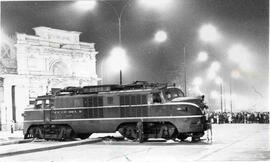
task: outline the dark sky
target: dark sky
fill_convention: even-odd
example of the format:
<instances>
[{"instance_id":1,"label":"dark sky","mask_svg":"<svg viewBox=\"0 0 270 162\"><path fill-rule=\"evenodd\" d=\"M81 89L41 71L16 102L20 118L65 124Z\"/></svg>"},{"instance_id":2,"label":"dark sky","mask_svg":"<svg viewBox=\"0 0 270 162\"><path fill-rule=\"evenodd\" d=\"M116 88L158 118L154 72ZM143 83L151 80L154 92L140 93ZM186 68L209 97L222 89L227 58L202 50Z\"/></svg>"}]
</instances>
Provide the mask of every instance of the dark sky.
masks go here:
<instances>
[{"instance_id":1,"label":"dark sky","mask_svg":"<svg viewBox=\"0 0 270 162\"><path fill-rule=\"evenodd\" d=\"M251 66L251 70L240 69L241 78L232 80L233 93L240 101L236 105L239 109L266 110L268 99L268 63L269 45L268 41L269 31L269 4L268 0L174 0L173 5L161 11L151 9L147 9L139 5L136 0L131 0L124 13L122 19L122 44L127 51L129 62L128 68L123 71L124 75L124 82L129 83L136 80L145 80L155 82L174 82L183 87L183 47L186 46L187 62L188 89L192 89L192 82L195 77L201 77L203 82L200 88L202 92L209 96L211 91L220 89L213 81L207 81L206 76L206 72L212 61L218 61L222 64L218 75L224 79L224 88L225 92L229 93L229 79L231 70L238 68L237 65L229 61L227 56L227 52L230 46L236 43L240 43L246 47L252 56L250 62ZM96 50L100 52L97 57L98 74L100 74L102 61L109 56L109 52L118 42L117 19L113 12L112 8L104 2L99 2L94 11L81 11L74 7L74 2L70 1L62 1L58 2L52 1L41 1L37 2L33 1L23 2L10 1L12 2L1 2L1 26L3 31L9 35L13 35L17 32L21 33L34 34L32 27L43 26L66 30L78 31L82 32L80 41L96 43ZM206 23L214 24L222 37L222 41L212 44L205 44L199 39L198 32L199 28ZM167 31L168 35L168 40L162 44L156 44L152 41L154 34L159 29L163 29ZM118 75L112 72L103 65L103 75L104 83L118 83ZM207 62L201 63L196 62L197 55L201 50L209 52L209 58ZM110 1L119 11L126 1ZM102 64L106 64L105 60Z\"/></svg>"}]
</instances>

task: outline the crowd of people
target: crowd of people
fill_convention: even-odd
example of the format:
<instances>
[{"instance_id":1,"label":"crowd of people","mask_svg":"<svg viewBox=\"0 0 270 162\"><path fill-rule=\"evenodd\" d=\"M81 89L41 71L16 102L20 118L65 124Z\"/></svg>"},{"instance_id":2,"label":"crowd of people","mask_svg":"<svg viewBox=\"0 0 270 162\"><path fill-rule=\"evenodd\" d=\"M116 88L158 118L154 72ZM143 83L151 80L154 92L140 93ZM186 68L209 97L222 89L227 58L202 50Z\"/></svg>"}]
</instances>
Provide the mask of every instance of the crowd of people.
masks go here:
<instances>
[{"instance_id":1,"label":"crowd of people","mask_svg":"<svg viewBox=\"0 0 270 162\"><path fill-rule=\"evenodd\" d=\"M227 123L248 123L246 124L253 123L269 123L269 112L231 112L233 113L227 112L210 112L209 115L209 119L211 122L212 123L220 124Z\"/></svg>"}]
</instances>

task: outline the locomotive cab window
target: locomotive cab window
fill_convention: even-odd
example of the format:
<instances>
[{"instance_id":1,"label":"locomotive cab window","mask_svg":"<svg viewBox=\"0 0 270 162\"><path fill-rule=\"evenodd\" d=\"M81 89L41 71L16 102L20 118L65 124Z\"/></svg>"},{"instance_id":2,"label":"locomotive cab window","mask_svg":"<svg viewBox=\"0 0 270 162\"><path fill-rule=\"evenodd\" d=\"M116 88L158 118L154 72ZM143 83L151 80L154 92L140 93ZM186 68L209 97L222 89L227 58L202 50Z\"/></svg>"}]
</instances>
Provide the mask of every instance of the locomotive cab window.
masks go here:
<instances>
[{"instance_id":1,"label":"locomotive cab window","mask_svg":"<svg viewBox=\"0 0 270 162\"><path fill-rule=\"evenodd\" d=\"M45 108L44 106L45 110L46 109L50 108L50 100L48 99L44 100L43 100Z\"/></svg>"},{"instance_id":2,"label":"locomotive cab window","mask_svg":"<svg viewBox=\"0 0 270 162\"><path fill-rule=\"evenodd\" d=\"M53 100L45 99L41 99L43 100L36 100L35 105L35 109L47 109L53 106Z\"/></svg>"},{"instance_id":3,"label":"locomotive cab window","mask_svg":"<svg viewBox=\"0 0 270 162\"><path fill-rule=\"evenodd\" d=\"M37 109L42 109L44 107L43 104L43 100L36 100L35 107Z\"/></svg>"},{"instance_id":4,"label":"locomotive cab window","mask_svg":"<svg viewBox=\"0 0 270 162\"><path fill-rule=\"evenodd\" d=\"M169 88L165 90L164 91L164 95L167 100L171 100L175 98L182 97L184 97L184 94L180 89L176 88Z\"/></svg>"}]
</instances>

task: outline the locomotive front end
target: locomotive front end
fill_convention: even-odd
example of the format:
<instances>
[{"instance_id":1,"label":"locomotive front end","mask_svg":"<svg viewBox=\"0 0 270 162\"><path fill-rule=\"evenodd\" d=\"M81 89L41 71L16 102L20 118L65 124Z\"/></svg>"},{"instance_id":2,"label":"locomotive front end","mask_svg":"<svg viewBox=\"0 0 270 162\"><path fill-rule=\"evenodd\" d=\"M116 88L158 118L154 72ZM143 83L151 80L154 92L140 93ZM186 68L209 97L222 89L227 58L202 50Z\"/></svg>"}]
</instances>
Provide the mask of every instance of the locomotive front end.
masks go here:
<instances>
[{"instance_id":1,"label":"locomotive front end","mask_svg":"<svg viewBox=\"0 0 270 162\"><path fill-rule=\"evenodd\" d=\"M179 135L178 138L182 140L186 139L188 137L192 137L192 140L195 141L200 139L208 129L211 129L211 124L208 119L208 107L204 102L204 96L192 97L186 97L182 91L180 89L176 88L168 88L162 91L168 103L173 105L174 113L175 116L179 116L179 120L177 120L176 124L175 124L178 130Z\"/></svg>"}]
</instances>

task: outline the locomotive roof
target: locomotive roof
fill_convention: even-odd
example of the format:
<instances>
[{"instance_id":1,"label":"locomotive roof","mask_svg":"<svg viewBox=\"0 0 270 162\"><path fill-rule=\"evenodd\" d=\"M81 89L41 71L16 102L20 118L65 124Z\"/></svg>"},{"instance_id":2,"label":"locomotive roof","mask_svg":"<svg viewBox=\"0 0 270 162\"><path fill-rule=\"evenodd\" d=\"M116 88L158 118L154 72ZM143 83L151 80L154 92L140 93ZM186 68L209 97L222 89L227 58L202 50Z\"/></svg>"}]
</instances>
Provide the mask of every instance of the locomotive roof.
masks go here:
<instances>
[{"instance_id":1,"label":"locomotive roof","mask_svg":"<svg viewBox=\"0 0 270 162\"><path fill-rule=\"evenodd\" d=\"M168 84L158 83L149 83L145 81L136 81L131 84L123 85L114 84L98 85L89 86L79 87L67 87L63 89L61 89L55 93L56 96L69 95L74 95L93 94L116 93L143 92L158 91L162 89L167 88Z\"/></svg>"}]
</instances>

